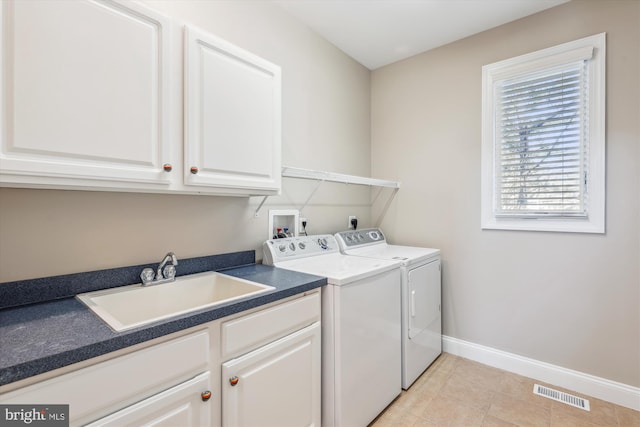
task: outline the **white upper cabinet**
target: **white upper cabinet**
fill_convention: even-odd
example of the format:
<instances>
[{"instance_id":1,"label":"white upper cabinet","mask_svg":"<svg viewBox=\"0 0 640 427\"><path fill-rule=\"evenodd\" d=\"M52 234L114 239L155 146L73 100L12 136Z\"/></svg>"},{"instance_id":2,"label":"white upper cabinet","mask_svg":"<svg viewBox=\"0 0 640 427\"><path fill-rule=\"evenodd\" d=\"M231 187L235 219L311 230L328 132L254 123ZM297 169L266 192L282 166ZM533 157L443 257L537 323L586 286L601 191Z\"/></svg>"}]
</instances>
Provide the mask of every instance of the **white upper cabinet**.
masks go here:
<instances>
[{"instance_id":1,"label":"white upper cabinet","mask_svg":"<svg viewBox=\"0 0 640 427\"><path fill-rule=\"evenodd\" d=\"M281 177L280 151L281 141L281 72L279 67L219 38L191 27L185 27L185 80L184 168L185 184L191 186L225 187L252 194L273 194L279 192Z\"/></svg>"},{"instance_id":2,"label":"white upper cabinet","mask_svg":"<svg viewBox=\"0 0 640 427\"><path fill-rule=\"evenodd\" d=\"M1 7L1 40L2 44L0 182L4 185L113 188L152 190L167 188L172 174L164 171L165 164L171 164L168 114L169 103L170 23L167 18L145 7L129 1L60 1L40 0L21 1L3 0Z\"/></svg>"},{"instance_id":3,"label":"white upper cabinet","mask_svg":"<svg viewBox=\"0 0 640 427\"><path fill-rule=\"evenodd\" d=\"M0 186L246 195L270 195L279 193L281 182L281 76L279 67L214 36L190 27L180 35L178 23L137 2L121 0L5 0L0 3L0 182Z\"/></svg>"}]
</instances>

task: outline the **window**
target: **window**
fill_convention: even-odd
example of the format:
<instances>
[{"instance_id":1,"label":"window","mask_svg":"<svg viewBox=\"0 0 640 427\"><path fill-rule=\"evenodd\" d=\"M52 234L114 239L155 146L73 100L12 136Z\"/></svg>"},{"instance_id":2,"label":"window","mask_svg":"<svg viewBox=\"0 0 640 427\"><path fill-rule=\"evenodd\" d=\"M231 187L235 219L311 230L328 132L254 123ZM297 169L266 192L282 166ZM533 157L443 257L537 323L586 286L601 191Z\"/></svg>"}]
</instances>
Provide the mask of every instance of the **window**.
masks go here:
<instances>
[{"instance_id":1,"label":"window","mask_svg":"<svg viewBox=\"0 0 640 427\"><path fill-rule=\"evenodd\" d=\"M604 233L605 192L605 33L489 65L483 66L482 169L482 228L495 229Z\"/></svg>"}]
</instances>

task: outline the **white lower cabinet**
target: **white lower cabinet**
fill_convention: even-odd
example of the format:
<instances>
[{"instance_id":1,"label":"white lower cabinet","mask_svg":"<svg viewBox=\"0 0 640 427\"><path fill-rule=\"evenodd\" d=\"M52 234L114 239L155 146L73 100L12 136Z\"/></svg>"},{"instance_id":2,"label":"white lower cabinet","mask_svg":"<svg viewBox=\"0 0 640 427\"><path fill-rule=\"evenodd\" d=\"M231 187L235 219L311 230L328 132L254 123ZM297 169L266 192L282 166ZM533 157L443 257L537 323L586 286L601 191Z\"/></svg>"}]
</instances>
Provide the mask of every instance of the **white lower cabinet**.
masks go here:
<instances>
[{"instance_id":1,"label":"white lower cabinet","mask_svg":"<svg viewBox=\"0 0 640 427\"><path fill-rule=\"evenodd\" d=\"M310 426L321 427L321 302L319 290L309 294L275 306L223 322L221 328L222 373L221 378L222 408L222 427L297 427Z\"/></svg>"},{"instance_id":2,"label":"white lower cabinet","mask_svg":"<svg viewBox=\"0 0 640 427\"><path fill-rule=\"evenodd\" d=\"M151 408L162 406L165 399L177 406L177 398L195 402L199 398L202 392L211 390L209 383L209 375L211 359L209 332L205 329L89 366L66 373L2 395L0 397L0 404L69 404L69 421L71 426L83 425L111 414L118 414L132 420L150 412ZM114 425L125 424L124 421L105 425ZM211 402L207 402L202 405L208 407ZM211 408L199 410L211 412ZM133 425L141 425L135 421Z\"/></svg>"},{"instance_id":3,"label":"white lower cabinet","mask_svg":"<svg viewBox=\"0 0 640 427\"><path fill-rule=\"evenodd\" d=\"M320 426L320 380L320 351L321 333L320 322L316 323L277 341L262 347L238 358L225 362L222 366L222 409L223 427L285 427Z\"/></svg>"},{"instance_id":4,"label":"white lower cabinet","mask_svg":"<svg viewBox=\"0 0 640 427\"><path fill-rule=\"evenodd\" d=\"M288 298L261 308L219 319L176 334L174 338L164 337L147 343L145 347L112 357L102 356L99 362L81 367L74 365L61 369L58 375L45 374L28 380L29 386L0 388L0 404L69 404L69 426L143 426L216 427L253 426L257 427L320 426L321 408L321 369L320 292L316 290Z\"/></svg>"},{"instance_id":5,"label":"white lower cabinet","mask_svg":"<svg viewBox=\"0 0 640 427\"><path fill-rule=\"evenodd\" d=\"M192 379L172 388L92 423L87 427L137 427L142 425L152 427L198 427L211 425L211 411L207 402L211 396L210 374L206 372Z\"/></svg>"}]
</instances>

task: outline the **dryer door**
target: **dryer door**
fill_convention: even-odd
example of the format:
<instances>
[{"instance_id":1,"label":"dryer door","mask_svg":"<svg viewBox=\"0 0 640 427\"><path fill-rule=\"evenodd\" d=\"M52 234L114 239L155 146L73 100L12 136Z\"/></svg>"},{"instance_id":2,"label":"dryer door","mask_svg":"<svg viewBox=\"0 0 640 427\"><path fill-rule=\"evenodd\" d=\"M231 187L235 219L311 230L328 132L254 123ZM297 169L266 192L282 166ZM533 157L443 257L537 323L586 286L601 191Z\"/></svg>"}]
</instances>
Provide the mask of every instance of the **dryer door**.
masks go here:
<instances>
[{"instance_id":1,"label":"dryer door","mask_svg":"<svg viewBox=\"0 0 640 427\"><path fill-rule=\"evenodd\" d=\"M440 275L440 264L438 260L413 269L408 272L409 340L421 339L420 335L424 333L428 335L434 334L439 335L441 331L440 300L441 302Z\"/></svg>"}]
</instances>

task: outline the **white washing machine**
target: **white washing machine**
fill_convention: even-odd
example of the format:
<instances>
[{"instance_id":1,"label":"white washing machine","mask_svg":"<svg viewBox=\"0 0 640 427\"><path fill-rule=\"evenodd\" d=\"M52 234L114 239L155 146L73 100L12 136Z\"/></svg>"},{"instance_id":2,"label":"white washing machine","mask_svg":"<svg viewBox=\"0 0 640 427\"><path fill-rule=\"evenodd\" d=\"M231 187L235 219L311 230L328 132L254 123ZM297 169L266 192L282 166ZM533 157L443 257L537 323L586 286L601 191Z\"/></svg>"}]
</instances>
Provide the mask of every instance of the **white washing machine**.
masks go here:
<instances>
[{"instance_id":1,"label":"white washing machine","mask_svg":"<svg viewBox=\"0 0 640 427\"><path fill-rule=\"evenodd\" d=\"M401 393L401 314L400 265L398 261L363 258L345 255L340 252L336 239L331 234L269 240L265 242L263 263L277 267L326 277L329 284L322 289L322 425L326 427L365 427Z\"/></svg>"},{"instance_id":2,"label":"white washing machine","mask_svg":"<svg viewBox=\"0 0 640 427\"><path fill-rule=\"evenodd\" d=\"M384 235L378 228L353 231L346 231L335 234L342 252L350 255L385 260L401 261L402 293L402 388L406 390L442 352L441 291L441 265L440 250L436 249L393 245L388 244Z\"/></svg>"}]
</instances>

